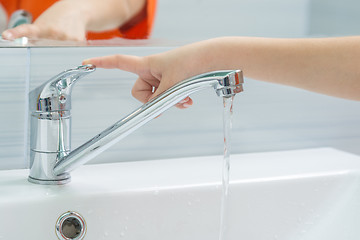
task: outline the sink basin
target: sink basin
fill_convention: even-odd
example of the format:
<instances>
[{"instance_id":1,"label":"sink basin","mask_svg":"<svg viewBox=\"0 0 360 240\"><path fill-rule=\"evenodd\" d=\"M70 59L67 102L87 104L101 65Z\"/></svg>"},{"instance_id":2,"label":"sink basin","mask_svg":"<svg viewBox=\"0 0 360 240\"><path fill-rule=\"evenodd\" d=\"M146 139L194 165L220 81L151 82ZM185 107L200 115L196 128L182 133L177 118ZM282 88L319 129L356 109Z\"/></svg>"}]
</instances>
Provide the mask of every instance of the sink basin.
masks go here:
<instances>
[{"instance_id":1,"label":"sink basin","mask_svg":"<svg viewBox=\"0 0 360 240\"><path fill-rule=\"evenodd\" d=\"M86 228L85 240L112 239L147 240L217 240L219 236L221 193L222 156L208 156L191 158L143 161L83 166L72 173L72 182L66 185L58 186L30 184L27 180L28 170L18 170L0 171L0 239L9 240L22 240L26 239L47 240L57 239L55 226L60 216L69 211L74 211L83 217ZM357 225L360 221L360 157L329 148L231 155L230 187L226 220L226 240L292 240L296 239L307 240L358 240L360 236L360 229Z\"/></svg>"}]
</instances>

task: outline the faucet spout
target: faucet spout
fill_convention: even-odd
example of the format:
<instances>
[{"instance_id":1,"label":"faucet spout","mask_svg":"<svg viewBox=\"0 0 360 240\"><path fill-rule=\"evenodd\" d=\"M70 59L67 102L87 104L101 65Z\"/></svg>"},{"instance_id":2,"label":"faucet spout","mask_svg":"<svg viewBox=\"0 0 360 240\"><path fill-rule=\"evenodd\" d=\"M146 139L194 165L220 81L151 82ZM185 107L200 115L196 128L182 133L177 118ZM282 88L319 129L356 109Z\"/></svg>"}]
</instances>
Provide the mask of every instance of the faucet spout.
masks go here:
<instances>
[{"instance_id":1,"label":"faucet spout","mask_svg":"<svg viewBox=\"0 0 360 240\"><path fill-rule=\"evenodd\" d=\"M220 71L203 74L197 76L181 82L166 91L134 111L90 140L71 152L70 154L64 157L57 162L54 169L54 174L60 174L71 171L84 164L146 123L162 113L189 95L197 91L208 88L214 88L218 96L229 97L244 90L242 86L243 80L242 73L239 69L235 71Z\"/></svg>"},{"instance_id":2,"label":"faucet spout","mask_svg":"<svg viewBox=\"0 0 360 240\"><path fill-rule=\"evenodd\" d=\"M140 127L165 111L172 106L191 94L200 90L210 88L214 89L218 96L225 97L230 97L238 93L243 91L243 79L241 70L231 70L227 71L219 71L202 74L183 81L175 85L169 89L143 105L131 113L85 143L76 149L63 155L58 157L53 167L52 171L53 177L63 176L70 177L69 172L84 164L122 139ZM44 182L47 184L62 184L68 182L69 179L61 181L56 181Z\"/></svg>"}]
</instances>

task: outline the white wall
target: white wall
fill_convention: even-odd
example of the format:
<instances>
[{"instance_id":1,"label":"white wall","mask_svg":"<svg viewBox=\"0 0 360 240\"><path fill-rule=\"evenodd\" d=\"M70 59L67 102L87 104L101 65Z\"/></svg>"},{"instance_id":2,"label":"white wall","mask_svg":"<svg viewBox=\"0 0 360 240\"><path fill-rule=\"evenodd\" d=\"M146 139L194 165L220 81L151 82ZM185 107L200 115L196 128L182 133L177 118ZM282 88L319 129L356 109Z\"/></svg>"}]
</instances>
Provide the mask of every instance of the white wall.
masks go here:
<instances>
[{"instance_id":1,"label":"white wall","mask_svg":"<svg viewBox=\"0 0 360 240\"><path fill-rule=\"evenodd\" d=\"M289 1L283 0L184 0L180 1L176 0L158 0L158 8L156 22L153 35L154 38L193 41L222 36L234 35L239 36L282 37L327 36L352 35L360 35L360 30L359 26L360 18L359 10L360 8L360 2L356 0L293 0Z\"/></svg>"},{"instance_id":2,"label":"white wall","mask_svg":"<svg viewBox=\"0 0 360 240\"><path fill-rule=\"evenodd\" d=\"M293 0L289 1L281 0L183 0L179 1L175 0L158 0L158 8L156 21L153 38L164 38L178 40L199 40L216 37L232 35L241 36L292 37L298 37L306 34L308 25L309 4L309 0Z\"/></svg>"}]
</instances>

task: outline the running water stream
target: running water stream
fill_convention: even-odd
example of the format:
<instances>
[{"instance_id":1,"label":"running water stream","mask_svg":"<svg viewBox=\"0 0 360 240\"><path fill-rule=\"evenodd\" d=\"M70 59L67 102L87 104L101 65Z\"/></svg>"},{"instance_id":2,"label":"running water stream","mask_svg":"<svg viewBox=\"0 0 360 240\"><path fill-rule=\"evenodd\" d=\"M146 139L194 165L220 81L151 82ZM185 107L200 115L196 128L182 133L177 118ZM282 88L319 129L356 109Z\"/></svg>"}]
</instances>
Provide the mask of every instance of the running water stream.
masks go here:
<instances>
[{"instance_id":1,"label":"running water stream","mask_svg":"<svg viewBox=\"0 0 360 240\"><path fill-rule=\"evenodd\" d=\"M233 102L234 96L230 97L224 97L223 100L224 109L223 112L223 121L224 143L224 153L222 175L222 190L220 216L220 227L219 240L226 240L226 233L228 222L227 224L228 206L229 183L230 171L230 163L231 141L232 117L233 106Z\"/></svg>"}]
</instances>

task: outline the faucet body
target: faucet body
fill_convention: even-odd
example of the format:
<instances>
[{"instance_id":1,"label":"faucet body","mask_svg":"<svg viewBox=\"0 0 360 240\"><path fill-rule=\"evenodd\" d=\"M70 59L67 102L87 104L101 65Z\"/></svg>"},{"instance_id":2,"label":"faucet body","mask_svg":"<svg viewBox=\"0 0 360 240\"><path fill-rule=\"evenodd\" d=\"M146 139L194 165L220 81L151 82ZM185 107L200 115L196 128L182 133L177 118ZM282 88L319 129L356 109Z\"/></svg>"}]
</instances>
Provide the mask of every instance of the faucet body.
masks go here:
<instances>
[{"instance_id":1,"label":"faucet body","mask_svg":"<svg viewBox=\"0 0 360 240\"><path fill-rule=\"evenodd\" d=\"M80 77L95 70L95 66L87 65L74 69L63 72L34 90L30 94L31 124L30 143L30 172L29 181L34 183L45 184L64 184L70 181L70 172L79 166L84 164L99 154L143 125L183 99L187 96L197 91L208 88L214 88L218 96L225 97L230 97L242 91L243 78L241 70L227 71L219 71L202 74L180 82L120 120L73 151L70 150L71 132L71 87ZM49 98L49 94L53 97L51 107L48 106ZM52 93L43 94L44 89L48 92L50 91L46 89L52 89ZM66 88L59 87L58 85L67 86ZM44 105L48 107L41 107Z\"/></svg>"},{"instance_id":2,"label":"faucet body","mask_svg":"<svg viewBox=\"0 0 360 240\"><path fill-rule=\"evenodd\" d=\"M30 170L29 181L34 183L45 184L63 184L70 181L70 175L66 173L55 175L53 169L56 162L65 156L70 153L71 143L71 96L72 88L78 79L94 71L96 67L90 66L82 66L62 72L36 88L29 93L30 133L30 149L29 153L30 165Z\"/></svg>"}]
</instances>

